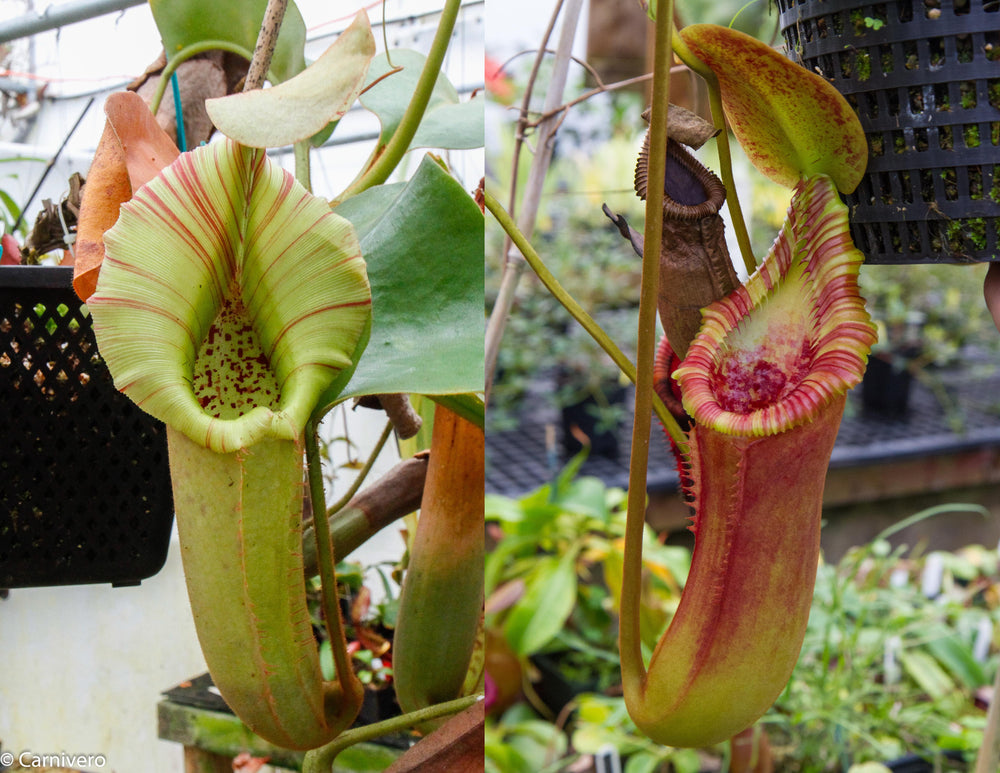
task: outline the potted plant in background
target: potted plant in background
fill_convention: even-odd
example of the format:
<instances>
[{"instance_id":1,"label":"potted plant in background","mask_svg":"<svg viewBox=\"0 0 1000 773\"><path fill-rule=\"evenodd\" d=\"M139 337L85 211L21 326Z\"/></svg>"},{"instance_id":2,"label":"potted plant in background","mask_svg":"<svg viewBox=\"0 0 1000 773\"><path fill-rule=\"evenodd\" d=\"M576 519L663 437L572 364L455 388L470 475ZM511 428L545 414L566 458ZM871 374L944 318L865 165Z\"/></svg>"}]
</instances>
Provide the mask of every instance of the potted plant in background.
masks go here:
<instances>
[{"instance_id":1,"label":"potted plant in background","mask_svg":"<svg viewBox=\"0 0 1000 773\"><path fill-rule=\"evenodd\" d=\"M555 400L560 407L563 451L568 458L587 446L591 455L617 459L620 453L620 439L629 410L629 383L596 343L580 330L570 327L556 347L557 368ZM636 326L636 309L608 310L598 314L604 328L612 333L625 351L633 351Z\"/></svg>"},{"instance_id":2,"label":"potted plant in background","mask_svg":"<svg viewBox=\"0 0 1000 773\"><path fill-rule=\"evenodd\" d=\"M978 373L989 372L995 367L993 359L1000 345L986 307L982 302L982 276L971 268L942 265L913 265L902 272L891 267L875 265L864 268L860 280L870 311L879 328L879 342L874 348L862 385L862 403L872 414L898 418L907 415L910 381L916 379L933 393L944 411L950 415L953 407L946 383L949 377L973 376ZM961 416L949 416L958 430L962 427Z\"/></svg>"},{"instance_id":3,"label":"potted plant in background","mask_svg":"<svg viewBox=\"0 0 1000 773\"><path fill-rule=\"evenodd\" d=\"M997 551L974 545L953 553L925 552L922 546L891 545L888 538L899 529L929 517L947 518L949 512L974 511L989 514L975 505L942 505L915 514L875 537L871 542L848 551L837 564L822 564L805 644L789 687L764 718L778 769L800 771L846 771L857 764L880 762L895 771L972 770L976 754L984 744L985 702L997 665L994 640L997 623Z\"/></svg>"},{"instance_id":4,"label":"potted plant in background","mask_svg":"<svg viewBox=\"0 0 1000 773\"><path fill-rule=\"evenodd\" d=\"M842 773L879 762L894 771L968 770L983 741L985 709L982 699L998 665L994 636L1000 621L997 550L974 545L954 552L925 552L921 546L890 545L893 532L921 520L964 510L986 513L976 506L953 504L918 512L833 562L821 562L804 645L788 686L755 729L766 737L770 757L757 770ZM528 665L521 699L496 705L487 726L487 771L574 770L579 761L602 753L618 755L628 770L657 770L665 761L684 771L738 770L733 750L723 743L697 751L651 744L631 722L616 686L600 679L615 645L614 631L599 625L575 653L575 670L593 685L566 695L553 707L546 702L541 688L550 676ZM594 478L570 478L572 467L564 470L554 488L547 486L518 500L489 496L486 518L505 533L488 563L490 573L504 565L493 598L500 631L507 616L521 619L511 630L519 635L524 620L535 620L525 628L548 626L542 596L531 580L525 552L516 547L528 534L526 523L538 524L543 502L554 519L539 530L539 544L556 548L556 540L588 539L586 551L606 568L601 573L579 560L575 605L556 641L573 637L581 621L592 616L593 598L605 599L601 607L614 610L615 571L607 568L621 562L620 541L604 542L600 530L622 533L621 490L606 489ZM668 624L689 571L687 550L661 545L647 564L647 634L654 643L657 631ZM508 671L502 663L487 672L501 683ZM527 579L519 594L510 593L520 576ZM610 521L593 519L611 505Z\"/></svg>"},{"instance_id":5,"label":"potted plant in background","mask_svg":"<svg viewBox=\"0 0 1000 773\"><path fill-rule=\"evenodd\" d=\"M628 410L628 383L622 381L620 371L593 340L576 329L569 314L534 282L525 281L517 301L518 316L511 321L510 336L518 344L501 350L489 419L491 431L512 431L538 424L557 424L561 429L562 455L568 460L586 444L594 456L618 458L619 439ZM604 230L580 239L580 247L594 255L598 266L623 266L628 272L614 290L605 287L595 293L592 308L606 326L615 331L626 350L634 350L636 311L634 307L609 305L605 300L610 294L626 293L637 261L622 255L620 240L612 239L610 231Z\"/></svg>"},{"instance_id":6,"label":"potted plant in background","mask_svg":"<svg viewBox=\"0 0 1000 773\"><path fill-rule=\"evenodd\" d=\"M544 188L556 203L542 212L537 228L553 267L584 306L621 336L622 345L631 351L635 337L635 289L639 282L640 262L600 212L603 195L617 187L620 176L631 173L637 129L623 119L639 103L634 93L606 94L600 109L613 118L596 120L586 103L566 119ZM616 368L587 335L580 335L568 313L535 278L529 275L519 284L516 295L517 314L510 316L510 345L500 349L489 419L494 430L509 430L539 422L560 427L563 459L569 459L585 444L593 456L617 458L622 421L627 413L628 390ZM516 154L505 136L491 146L491 172L495 175L496 187L524 188L523 179L509 173L516 157L525 162L525 154ZM503 233L494 227L488 230L486 305L492 306L500 290L501 267L497 262ZM611 193L615 206L631 214L639 211L638 200ZM516 60L505 67L506 72L522 72Z\"/></svg>"},{"instance_id":7,"label":"potted plant in background","mask_svg":"<svg viewBox=\"0 0 1000 773\"><path fill-rule=\"evenodd\" d=\"M617 610L625 520L623 491L607 487L597 478L578 474L586 453L571 460L551 482L517 499L488 494L486 502L487 535L493 547L486 564L487 628L494 633L495 647L520 661L516 686L503 681L512 671L501 662L499 671L486 666L504 696L523 689L537 709L554 717L580 692L606 691L618 684L620 675L613 631L613 617ZM649 572L644 626L647 639L651 643L674 606L688 570L688 550L658 544L650 531L647 535L644 569Z\"/></svg>"},{"instance_id":8,"label":"potted plant in background","mask_svg":"<svg viewBox=\"0 0 1000 773\"><path fill-rule=\"evenodd\" d=\"M365 689L364 697L358 718L361 724L372 724L401 714L392 687L392 641L399 605L398 592L382 566L373 567L381 582L381 595L377 603L373 603L372 592L365 584L366 567L350 562L341 562L337 567L341 611L345 619L345 635L348 641L347 652L351 657L354 670ZM321 584L318 577L312 577L307 592L314 635L319 643L320 664L326 679L336 678L331 644L324 626Z\"/></svg>"}]
</instances>

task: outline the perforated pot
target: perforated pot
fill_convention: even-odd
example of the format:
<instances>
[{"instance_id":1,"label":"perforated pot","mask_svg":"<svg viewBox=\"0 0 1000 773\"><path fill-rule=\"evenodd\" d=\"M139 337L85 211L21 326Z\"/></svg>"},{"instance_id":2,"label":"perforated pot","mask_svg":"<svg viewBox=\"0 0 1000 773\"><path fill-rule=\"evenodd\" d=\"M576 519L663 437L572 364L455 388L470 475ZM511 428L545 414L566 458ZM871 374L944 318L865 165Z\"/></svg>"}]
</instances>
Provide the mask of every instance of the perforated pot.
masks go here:
<instances>
[{"instance_id":1,"label":"perforated pot","mask_svg":"<svg viewBox=\"0 0 1000 773\"><path fill-rule=\"evenodd\" d=\"M1000 217L1000 0L899 0L883 3L866 3L855 0L778 0L780 23L790 56L830 80L855 108L868 138L869 163L866 175L856 191L849 197L853 238L870 263L973 262L997 260Z\"/></svg>"},{"instance_id":2,"label":"perforated pot","mask_svg":"<svg viewBox=\"0 0 1000 773\"><path fill-rule=\"evenodd\" d=\"M116 390L96 348L89 315L72 290L72 268L0 267L0 544L0 588L91 583L134 584L155 574L165 562L173 518L165 429Z\"/></svg>"}]
</instances>

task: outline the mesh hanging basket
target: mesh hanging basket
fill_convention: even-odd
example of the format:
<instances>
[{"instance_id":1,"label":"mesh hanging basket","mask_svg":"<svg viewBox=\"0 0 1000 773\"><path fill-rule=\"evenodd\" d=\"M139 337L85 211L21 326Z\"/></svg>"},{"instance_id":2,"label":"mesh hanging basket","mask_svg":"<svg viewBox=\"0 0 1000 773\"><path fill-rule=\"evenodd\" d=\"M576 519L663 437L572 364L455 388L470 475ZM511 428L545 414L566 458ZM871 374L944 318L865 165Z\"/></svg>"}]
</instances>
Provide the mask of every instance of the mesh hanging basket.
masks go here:
<instances>
[{"instance_id":1,"label":"mesh hanging basket","mask_svg":"<svg viewBox=\"0 0 1000 773\"><path fill-rule=\"evenodd\" d=\"M98 354L89 316L72 289L72 268L0 267L0 445L0 588L96 583L134 584L157 573L166 559L173 517L165 429L114 388L111 377Z\"/></svg>"},{"instance_id":2,"label":"mesh hanging basket","mask_svg":"<svg viewBox=\"0 0 1000 773\"><path fill-rule=\"evenodd\" d=\"M848 196L854 240L870 263L963 263L997 260L1000 225L1000 0L897 0L878 4L851 0L778 0L780 24L791 57L830 80L856 109L869 142L869 165L859 189Z\"/></svg>"}]
</instances>

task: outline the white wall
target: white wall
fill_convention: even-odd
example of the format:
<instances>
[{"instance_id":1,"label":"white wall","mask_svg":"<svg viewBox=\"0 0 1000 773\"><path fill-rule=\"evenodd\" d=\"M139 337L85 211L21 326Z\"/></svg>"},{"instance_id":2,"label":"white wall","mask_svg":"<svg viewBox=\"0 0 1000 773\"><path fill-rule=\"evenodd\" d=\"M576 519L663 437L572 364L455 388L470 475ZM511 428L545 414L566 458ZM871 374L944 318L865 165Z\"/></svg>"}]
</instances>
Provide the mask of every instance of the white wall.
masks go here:
<instances>
[{"instance_id":1,"label":"white wall","mask_svg":"<svg viewBox=\"0 0 1000 773\"><path fill-rule=\"evenodd\" d=\"M182 750L178 745L157 740L156 704L162 691L206 671L189 610L176 542L172 544L164 570L138 587L82 586L61 588L15 589L0 605L0 738L4 751L107 755L107 770L128 773L145 771L168 772L183 770Z\"/></svg>"}]
</instances>

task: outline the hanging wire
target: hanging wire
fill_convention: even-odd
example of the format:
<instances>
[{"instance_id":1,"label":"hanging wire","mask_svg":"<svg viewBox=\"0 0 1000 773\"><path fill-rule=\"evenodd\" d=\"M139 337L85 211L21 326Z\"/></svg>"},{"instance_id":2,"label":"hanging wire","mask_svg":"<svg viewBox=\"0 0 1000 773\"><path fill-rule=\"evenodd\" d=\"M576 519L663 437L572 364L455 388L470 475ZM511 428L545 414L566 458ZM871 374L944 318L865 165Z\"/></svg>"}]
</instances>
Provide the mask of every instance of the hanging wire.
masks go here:
<instances>
[{"instance_id":1,"label":"hanging wire","mask_svg":"<svg viewBox=\"0 0 1000 773\"><path fill-rule=\"evenodd\" d=\"M174 104L178 147L181 152L186 152L187 148L179 83L176 70L171 76L171 84Z\"/></svg>"}]
</instances>

